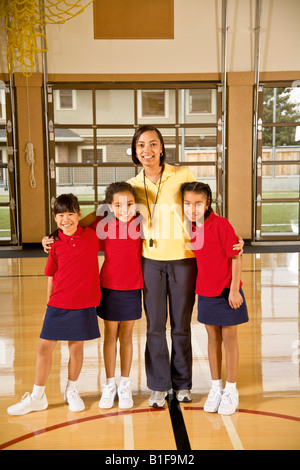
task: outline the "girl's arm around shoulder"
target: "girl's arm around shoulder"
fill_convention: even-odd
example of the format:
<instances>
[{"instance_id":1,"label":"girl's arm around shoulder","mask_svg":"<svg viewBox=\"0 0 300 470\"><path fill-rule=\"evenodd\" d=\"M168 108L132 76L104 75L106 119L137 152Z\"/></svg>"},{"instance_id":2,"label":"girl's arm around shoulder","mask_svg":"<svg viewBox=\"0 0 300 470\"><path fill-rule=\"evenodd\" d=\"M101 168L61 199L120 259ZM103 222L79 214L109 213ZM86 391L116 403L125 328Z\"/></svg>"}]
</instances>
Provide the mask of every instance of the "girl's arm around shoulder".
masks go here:
<instances>
[{"instance_id":1,"label":"girl's arm around shoulder","mask_svg":"<svg viewBox=\"0 0 300 470\"><path fill-rule=\"evenodd\" d=\"M243 238L238 235L237 234L238 242L238 243L233 245L233 249L240 252L237 254L241 256L243 253L244 242Z\"/></svg>"},{"instance_id":2,"label":"girl's arm around shoulder","mask_svg":"<svg viewBox=\"0 0 300 470\"><path fill-rule=\"evenodd\" d=\"M49 257L48 257L44 272L46 276L54 276L55 273L58 269L58 263L56 251L56 243L54 243L49 254Z\"/></svg>"},{"instance_id":3,"label":"girl's arm around shoulder","mask_svg":"<svg viewBox=\"0 0 300 470\"><path fill-rule=\"evenodd\" d=\"M54 242L54 239L50 237L46 236L42 238L42 245L45 253L49 254L51 249Z\"/></svg>"},{"instance_id":4,"label":"girl's arm around shoulder","mask_svg":"<svg viewBox=\"0 0 300 470\"><path fill-rule=\"evenodd\" d=\"M242 255L243 253L244 240L240 236L236 235L234 229L229 221L225 217L217 216L217 219L219 228L219 232L221 240L223 241L224 247L229 257L237 255Z\"/></svg>"},{"instance_id":5,"label":"girl's arm around shoulder","mask_svg":"<svg viewBox=\"0 0 300 470\"><path fill-rule=\"evenodd\" d=\"M91 226L97 219L96 215L96 211L92 211L94 212L88 214L83 218L79 221L79 225L83 228L85 228Z\"/></svg>"}]
</instances>

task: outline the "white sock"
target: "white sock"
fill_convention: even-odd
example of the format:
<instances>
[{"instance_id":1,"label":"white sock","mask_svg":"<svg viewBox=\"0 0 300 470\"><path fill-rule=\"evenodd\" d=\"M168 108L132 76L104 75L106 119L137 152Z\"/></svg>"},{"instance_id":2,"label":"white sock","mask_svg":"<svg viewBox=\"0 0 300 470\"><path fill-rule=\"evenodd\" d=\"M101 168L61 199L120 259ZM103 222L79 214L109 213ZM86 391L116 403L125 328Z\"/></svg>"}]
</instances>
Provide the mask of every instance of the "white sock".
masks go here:
<instances>
[{"instance_id":1,"label":"white sock","mask_svg":"<svg viewBox=\"0 0 300 470\"><path fill-rule=\"evenodd\" d=\"M39 386L34 384L33 389L31 395L37 399L41 399L43 395L45 390L45 386Z\"/></svg>"},{"instance_id":2,"label":"white sock","mask_svg":"<svg viewBox=\"0 0 300 470\"><path fill-rule=\"evenodd\" d=\"M107 378L106 381L106 385L110 385L111 387L115 386L116 383L115 378L116 377L111 377L113 378Z\"/></svg>"},{"instance_id":3,"label":"white sock","mask_svg":"<svg viewBox=\"0 0 300 470\"><path fill-rule=\"evenodd\" d=\"M222 388L222 379L217 379L219 380L212 380L212 388Z\"/></svg>"},{"instance_id":4,"label":"white sock","mask_svg":"<svg viewBox=\"0 0 300 470\"><path fill-rule=\"evenodd\" d=\"M235 383L231 383L227 381L226 380L226 385L225 390L229 391L230 390L236 390L236 381Z\"/></svg>"},{"instance_id":5,"label":"white sock","mask_svg":"<svg viewBox=\"0 0 300 470\"><path fill-rule=\"evenodd\" d=\"M68 380L66 388L66 391L72 390L76 390L76 387L77 381L74 381Z\"/></svg>"},{"instance_id":6,"label":"white sock","mask_svg":"<svg viewBox=\"0 0 300 470\"><path fill-rule=\"evenodd\" d=\"M120 380L120 384L118 385L122 386L126 386L130 381L129 377L122 377L121 375Z\"/></svg>"}]
</instances>

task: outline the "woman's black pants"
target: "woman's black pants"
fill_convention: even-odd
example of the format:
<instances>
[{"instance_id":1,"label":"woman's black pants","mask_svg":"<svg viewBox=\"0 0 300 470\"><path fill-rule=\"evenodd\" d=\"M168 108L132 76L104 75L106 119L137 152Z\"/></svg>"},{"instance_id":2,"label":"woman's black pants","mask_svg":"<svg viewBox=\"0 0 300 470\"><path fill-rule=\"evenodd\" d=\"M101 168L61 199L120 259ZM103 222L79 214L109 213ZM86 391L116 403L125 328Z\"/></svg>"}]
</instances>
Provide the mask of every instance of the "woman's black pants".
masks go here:
<instances>
[{"instance_id":1,"label":"woman's black pants","mask_svg":"<svg viewBox=\"0 0 300 470\"><path fill-rule=\"evenodd\" d=\"M191 334L191 319L195 298L195 289L197 269L196 260L192 258L169 261L158 261L142 257L144 285L144 305L147 321L147 336L145 356L145 363L148 389L159 391L168 391L172 388L175 390L192 389L192 357ZM168 314L170 319L171 337L171 358L170 356L167 342L166 329Z\"/></svg>"}]
</instances>

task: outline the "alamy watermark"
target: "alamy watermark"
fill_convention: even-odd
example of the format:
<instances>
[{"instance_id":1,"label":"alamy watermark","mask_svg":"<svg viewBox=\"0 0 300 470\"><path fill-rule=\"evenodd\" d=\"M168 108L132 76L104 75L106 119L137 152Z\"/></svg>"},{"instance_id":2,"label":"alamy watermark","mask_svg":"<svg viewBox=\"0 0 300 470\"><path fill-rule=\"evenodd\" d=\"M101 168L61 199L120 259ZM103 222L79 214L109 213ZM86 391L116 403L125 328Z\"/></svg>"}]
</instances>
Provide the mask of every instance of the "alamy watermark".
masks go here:
<instances>
[{"instance_id":1,"label":"alamy watermark","mask_svg":"<svg viewBox=\"0 0 300 470\"><path fill-rule=\"evenodd\" d=\"M119 213L118 218L121 222L126 221L128 216L132 217L130 224L120 223L118 226L111 221L115 219L115 210L112 204L99 204L96 214L100 219L97 225L96 231L99 239L104 240L107 238L114 239L125 239L129 238L135 240L139 238L145 239L164 240L185 240L186 244L186 249L190 250L192 241L192 248L195 250L203 248L204 238L204 230L194 230L191 222L184 212L182 205L175 203L171 205L165 204L151 205L149 210L147 206L138 203L128 209L126 197L123 202L121 197L118 209Z\"/></svg>"}]
</instances>

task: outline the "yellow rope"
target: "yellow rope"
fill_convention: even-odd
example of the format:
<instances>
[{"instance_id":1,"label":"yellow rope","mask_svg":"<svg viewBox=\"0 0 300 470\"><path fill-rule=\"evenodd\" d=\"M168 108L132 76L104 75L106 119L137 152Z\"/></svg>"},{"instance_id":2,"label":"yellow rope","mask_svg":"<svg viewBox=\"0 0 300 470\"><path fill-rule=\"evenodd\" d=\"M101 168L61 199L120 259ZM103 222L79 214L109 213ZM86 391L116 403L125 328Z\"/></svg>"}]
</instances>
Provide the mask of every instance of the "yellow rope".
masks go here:
<instances>
[{"instance_id":1,"label":"yellow rope","mask_svg":"<svg viewBox=\"0 0 300 470\"><path fill-rule=\"evenodd\" d=\"M45 24L61 24L83 12L87 6L91 4L94 0L79 0L75 1L59 0L1 0L0 5L0 18L4 17L7 34L7 64L9 73L13 73L15 61L19 62L23 74L28 77L32 74L34 67L34 57L36 53L40 53L48 50L45 29Z\"/></svg>"}]
</instances>

